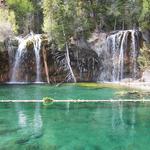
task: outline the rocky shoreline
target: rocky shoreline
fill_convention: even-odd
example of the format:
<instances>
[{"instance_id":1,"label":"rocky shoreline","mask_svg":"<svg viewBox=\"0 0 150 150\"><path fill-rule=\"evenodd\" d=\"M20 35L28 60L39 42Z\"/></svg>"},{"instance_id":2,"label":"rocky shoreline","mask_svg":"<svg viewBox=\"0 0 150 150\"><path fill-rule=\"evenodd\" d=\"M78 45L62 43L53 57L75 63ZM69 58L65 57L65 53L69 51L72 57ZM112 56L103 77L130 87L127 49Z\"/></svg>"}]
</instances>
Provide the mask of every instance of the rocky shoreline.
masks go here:
<instances>
[{"instance_id":1,"label":"rocky shoreline","mask_svg":"<svg viewBox=\"0 0 150 150\"><path fill-rule=\"evenodd\" d=\"M134 81L132 82L120 82L116 84L118 84L125 87L133 89L137 90L135 89L139 90L150 91L150 82L144 82Z\"/></svg>"}]
</instances>

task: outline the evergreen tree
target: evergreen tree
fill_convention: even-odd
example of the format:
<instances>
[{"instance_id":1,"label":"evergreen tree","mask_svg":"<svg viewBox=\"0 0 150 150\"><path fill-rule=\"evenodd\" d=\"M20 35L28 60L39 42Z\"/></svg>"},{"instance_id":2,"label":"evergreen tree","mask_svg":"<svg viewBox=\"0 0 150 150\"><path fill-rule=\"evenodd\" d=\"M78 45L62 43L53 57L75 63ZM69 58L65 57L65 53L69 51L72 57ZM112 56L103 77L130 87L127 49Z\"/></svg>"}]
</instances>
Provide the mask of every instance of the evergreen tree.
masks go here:
<instances>
[{"instance_id":1,"label":"evergreen tree","mask_svg":"<svg viewBox=\"0 0 150 150\"><path fill-rule=\"evenodd\" d=\"M142 12L139 20L141 28L145 30L145 29L150 30L150 0L143 0Z\"/></svg>"}]
</instances>

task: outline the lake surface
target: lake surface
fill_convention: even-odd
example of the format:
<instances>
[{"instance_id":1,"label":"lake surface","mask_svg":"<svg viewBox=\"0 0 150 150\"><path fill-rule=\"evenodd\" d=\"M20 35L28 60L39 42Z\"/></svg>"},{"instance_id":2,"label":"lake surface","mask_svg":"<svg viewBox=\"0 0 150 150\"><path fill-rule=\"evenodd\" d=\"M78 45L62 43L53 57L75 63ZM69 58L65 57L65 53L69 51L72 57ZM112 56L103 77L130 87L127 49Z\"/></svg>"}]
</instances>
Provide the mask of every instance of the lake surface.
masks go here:
<instances>
[{"instance_id":1,"label":"lake surface","mask_svg":"<svg viewBox=\"0 0 150 150\"><path fill-rule=\"evenodd\" d=\"M59 86L53 85L38 85L32 84L34 85L0 85L0 100L16 100L20 99L20 100L43 99L43 97L51 97L51 98L60 100L67 99L96 99L111 99L115 97L115 92L118 91L112 88L102 87L97 87L95 83L94 86L91 86L92 84L89 86L82 86L79 84L66 84ZM87 84L82 84L85 85Z\"/></svg>"},{"instance_id":2,"label":"lake surface","mask_svg":"<svg viewBox=\"0 0 150 150\"><path fill-rule=\"evenodd\" d=\"M86 103L68 103L54 103L51 105L45 105L42 103L0 103L0 150L138 150L143 150L148 149L150 134L150 102L130 102ZM51 86L47 85L0 85L0 100L5 100L10 99L14 100L21 99L19 100L41 99L47 96L57 99L63 100L64 99L116 99L116 92L121 91L121 89L116 89L92 85L88 86L77 84L67 84L58 87L55 85Z\"/></svg>"},{"instance_id":3,"label":"lake surface","mask_svg":"<svg viewBox=\"0 0 150 150\"><path fill-rule=\"evenodd\" d=\"M126 103L128 102L120 103L116 102L114 103L75 103L77 104L70 103L54 104L50 106L43 106L42 103L32 103L28 104L20 103L0 103L0 150L138 150L143 150L148 149L150 136L150 107L149 103Z\"/></svg>"}]
</instances>

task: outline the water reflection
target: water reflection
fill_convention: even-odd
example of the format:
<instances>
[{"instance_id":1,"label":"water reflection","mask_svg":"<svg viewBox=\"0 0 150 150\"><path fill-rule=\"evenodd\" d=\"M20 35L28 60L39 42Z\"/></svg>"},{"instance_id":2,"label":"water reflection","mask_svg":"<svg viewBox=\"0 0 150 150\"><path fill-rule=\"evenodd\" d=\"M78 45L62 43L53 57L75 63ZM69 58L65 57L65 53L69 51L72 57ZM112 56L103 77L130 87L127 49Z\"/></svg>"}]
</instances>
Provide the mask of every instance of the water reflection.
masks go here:
<instances>
[{"instance_id":1,"label":"water reflection","mask_svg":"<svg viewBox=\"0 0 150 150\"><path fill-rule=\"evenodd\" d=\"M124 124L123 109L123 103L121 102L117 102L119 103L112 103L112 129L118 129L119 127L123 129L124 128Z\"/></svg>"},{"instance_id":2,"label":"water reflection","mask_svg":"<svg viewBox=\"0 0 150 150\"><path fill-rule=\"evenodd\" d=\"M119 105L119 116L120 120L120 124L123 128L124 124L123 113L123 102L118 103Z\"/></svg>"},{"instance_id":3,"label":"water reflection","mask_svg":"<svg viewBox=\"0 0 150 150\"><path fill-rule=\"evenodd\" d=\"M41 131L43 123L42 120L42 118L40 110L41 109L40 106L41 108L40 103L36 103L35 105L34 118L33 123L34 121L34 133L35 135L40 134L41 134L42 131ZM34 90L34 95L36 101L37 99L38 101L39 97L41 97L42 93L41 95L41 90L39 88L35 87Z\"/></svg>"},{"instance_id":4,"label":"water reflection","mask_svg":"<svg viewBox=\"0 0 150 150\"><path fill-rule=\"evenodd\" d=\"M136 122L135 117L135 108L136 110L135 105L133 102L132 107L132 111L131 118L132 124L132 128L133 130Z\"/></svg>"},{"instance_id":5,"label":"water reflection","mask_svg":"<svg viewBox=\"0 0 150 150\"><path fill-rule=\"evenodd\" d=\"M67 102L66 105L66 113L69 113L70 109L70 102Z\"/></svg>"},{"instance_id":6,"label":"water reflection","mask_svg":"<svg viewBox=\"0 0 150 150\"><path fill-rule=\"evenodd\" d=\"M42 150L57 149L63 149L67 150L74 149L96 149L107 150L111 148L117 150L122 149L126 150L131 149L146 149L146 145L150 144L149 143L150 135L150 130L149 126L150 122L150 109L142 103L140 107L140 105L135 103L95 103L82 104L80 103L70 104L68 103L54 104L47 107L41 106L42 104L37 103L31 104L22 104L18 103L7 106L6 104L0 105L0 114L4 114L0 116L0 149L9 149L15 150L28 149L38 149ZM8 112L16 112L16 115L12 115ZM8 143L8 147L6 148L6 143ZM142 144L140 148L138 144ZM11 123L11 129L9 128ZM11 148L14 146L16 148Z\"/></svg>"},{"instance_id":7,"label":"water reflection","mask_svg":"<svg viewBox=\"0 0 150 150\"><path fill-rule=\"evenodd\" d=\"M27 118L23 111L18 111L18 123L20 126L21 127L26 127L27 123Z\"/></svg>"},{"instance_id":8,"label":"water reflection","mask_svg":"<svg viewBox=\"0 0 150 150\"><path fill-rule=\"evenodd\" d=\"M34 132L35 134L39 134L43 131L41 131L43 125L42 118L40 110L40 103L36 103L34 117L34 121L33 119L34 125Z\"/></svg>"},{"instance_id":9,"label":"water reflection","mask_svg":"<svg viewBox=\"0 0 150 150\"><path fill-rule=\"evenodd\" d=\"M15 108L18 118L18 123L19 127L23 128L27 127L30 128L31 132L32 132L33 136L40 136L38 135L42 134L42 129L43 123L41 114L40 110L41 112L41 107L40 105L42 104L38 103L35 103L34 111L33 113L29 115L28 113L28 115L24 112L26 112L26 105L25 105L22 103L15 103ZM38 99L41 94L41 90L36 87L34 88L33 89L33 97L36 99L34 100L38 100ZM19 91L15 89L12 93L16 93L16 95L18 91L19 93ZM26 94L25 91L22 90L22 93L23 91L25 95ZM33 117L30 116L34 115L33 116Z\"/></svg>"},{"instance_id":10,"label":"water reflection","mask_svg":"<svg viewBox=\"0 0 150 150\"><path fill-rule=\"evenodd\" d=\"M22 108L20 103L15 103L15 110L18 117L18 123L19 127L21 127L22 128L27 126L27 117L23 109L24 108Z\"/></svg>"}]
</instances>

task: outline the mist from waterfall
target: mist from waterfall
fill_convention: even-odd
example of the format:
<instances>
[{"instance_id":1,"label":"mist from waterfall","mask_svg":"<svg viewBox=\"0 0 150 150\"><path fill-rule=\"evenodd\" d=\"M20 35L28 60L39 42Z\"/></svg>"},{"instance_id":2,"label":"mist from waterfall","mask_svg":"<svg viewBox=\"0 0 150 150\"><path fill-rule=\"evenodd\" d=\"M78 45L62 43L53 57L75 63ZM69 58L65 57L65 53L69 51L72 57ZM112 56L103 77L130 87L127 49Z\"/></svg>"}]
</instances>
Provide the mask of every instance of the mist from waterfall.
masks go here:
<instances>
[{"instance_id":1,"label":"mist from waterfall","mask_svg":"<svg viewBox=\"0 0 150 150\"><path fill-rule=\"evenodd\" d=\"M40 36L42 35L36 34L31 33L25 37L16 37L16 38L18 42L18 48L16 52L14 63L12 71L12 75L10 81L10 83L24 82L28 82L21 79L18 80L19 73L21 70L21 64L22 60L24 57L24 56L27 52L27 46L28 42L32 42L33 44L33 49L35 54L36 66L36 77L35 82L41 82L41 73L40 54L41 44L41 40Z\"/></svg>"}]
</instances>

